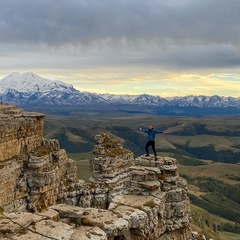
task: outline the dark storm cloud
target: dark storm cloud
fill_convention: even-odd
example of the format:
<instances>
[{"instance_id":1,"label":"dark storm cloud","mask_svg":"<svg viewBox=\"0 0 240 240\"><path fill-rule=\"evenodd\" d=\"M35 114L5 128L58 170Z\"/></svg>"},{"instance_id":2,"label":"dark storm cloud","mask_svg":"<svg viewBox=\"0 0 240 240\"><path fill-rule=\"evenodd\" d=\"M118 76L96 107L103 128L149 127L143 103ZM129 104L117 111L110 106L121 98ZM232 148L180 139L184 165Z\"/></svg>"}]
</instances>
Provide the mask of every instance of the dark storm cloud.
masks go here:
<instances>
[{"instance_id":1,"label":"dark storm cloud","mask_svg":"<svg viewBox=\"0 0 240 240\"><path fill-rule=\"evenodd\" d=\"M204 65L203 63L215 62L216 65L233 64L239 64L240 55L239 51L240 35L240 1L236 0L167 0L152 0L146 1L130 0L24 0L0 0L0 49L6 44L27 45L36 51L41 44L50 48L55 48L71 46L87 49L93 49L97 51L104 45L110 53L114 47L117 54L130 55L134 53L140 53L140 61L146 57L146 61L150 62L156 59L160 62L173 63L181 60L182 65ZM203 53L207 56L200 56L197 61L196 56Z\"/></svg>"}]
</instances>

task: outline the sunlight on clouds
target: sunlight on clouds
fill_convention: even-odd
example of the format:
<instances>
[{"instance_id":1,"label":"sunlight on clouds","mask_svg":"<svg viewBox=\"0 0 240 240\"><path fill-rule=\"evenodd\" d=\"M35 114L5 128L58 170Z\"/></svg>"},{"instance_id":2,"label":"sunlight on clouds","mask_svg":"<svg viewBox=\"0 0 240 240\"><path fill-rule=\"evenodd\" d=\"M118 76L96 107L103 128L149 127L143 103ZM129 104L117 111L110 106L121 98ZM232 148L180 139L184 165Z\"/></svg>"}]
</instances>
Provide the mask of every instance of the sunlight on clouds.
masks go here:
<instances>
[{"instance_id":1,"label":"sunlight on clouds","mask_svg":"<svg viewBox=\"0 0 240 240\"><path fill-rule=\"evenodd\" d=\"M214 78L224 80L226 81L237 82L235 81L239 82L240 80L240 75L238 74L231 73L233 74L231 74L227 73L225 74L212 74L211 76Z\"/></svg>"},{"instance_id":2,"label":"sunlight on clouds","mask_svg":"<svg viewBox=\"0 0 240 240\"><path fill-rule=\"evenodd\" d=\"M51 76L51 78L59 79L73 85L73 86L81 91L87 91L99 93L129 94L140 94L144 93L163 96L164 97L178 96L195 95L218 95L239 97L240 85L235 83L240 79L240 75L236 74L215 74L179 73L157 72L149 73L145 70L138 73L135 69L120 69L113 69L110 71L107 69L89 69L87 70L83 70L79 72L73 71L67 75L64 71L60 74Z\"/></svg>"},{"instance_id":3,"label":"sunlight on clouds","mask_svg":"<svg viewBox=\"0 0 240 240\"><path fill-rule=\"evenodd\" d=\"M34 69L30 70L45 78L53 80L59 80L72 85L77 89L81 91L86 91L100 93L127 94L143 94L143 93L155 95L159 95L162 97L183 96L190 95L215 95L240 97L240 83L239 85L240 74L236 73L232 74L226 73L197 73L193 72L187 73L188 72L178 73L165 72L150 68L148 72L146 69L136 69L128 67L130 68L106 69L102 68L73 70L75 69L40 69L42 70ZM26 69L21 69L21 73L30 71ZM2 73L2 77L7 76Z\"/></svg>"}]
</instances>

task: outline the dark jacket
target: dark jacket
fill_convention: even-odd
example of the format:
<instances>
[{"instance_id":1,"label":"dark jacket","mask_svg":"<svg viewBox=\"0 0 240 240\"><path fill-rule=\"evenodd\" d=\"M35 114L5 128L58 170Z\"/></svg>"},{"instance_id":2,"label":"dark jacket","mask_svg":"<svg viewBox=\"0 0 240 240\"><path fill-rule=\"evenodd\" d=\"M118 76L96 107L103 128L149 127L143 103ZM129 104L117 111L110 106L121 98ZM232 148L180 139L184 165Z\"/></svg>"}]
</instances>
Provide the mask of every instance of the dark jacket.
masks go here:
<instances>
[{"instance_id":1,"label":"dark jacket","mask_svg":"<svg viewBox=\"0 0 240 240\"><path fill-rule=\"evenodd\" d=\"M151 141L155 141L155 134L159 133L163 133L163 131L161 131L153 129L144 129L140 130L148 134L148 140Z\"/></svg>"}]
</instances>

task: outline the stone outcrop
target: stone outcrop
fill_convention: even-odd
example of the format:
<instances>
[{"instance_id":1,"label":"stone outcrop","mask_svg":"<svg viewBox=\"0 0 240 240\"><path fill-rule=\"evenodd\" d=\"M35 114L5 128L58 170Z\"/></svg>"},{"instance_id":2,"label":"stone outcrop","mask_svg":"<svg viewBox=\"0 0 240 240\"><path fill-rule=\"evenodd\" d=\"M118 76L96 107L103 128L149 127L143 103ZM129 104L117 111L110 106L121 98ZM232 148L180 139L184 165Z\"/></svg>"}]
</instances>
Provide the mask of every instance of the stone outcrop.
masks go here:
<instances>
[{"instance_id":1,"label":"stone outcrop","mask_svg":"<svg viewBox=\"0 0 240 240\"><path fill-rule=\"evenodd\" d=\"M25 112L15 106L10 106L0 105L0 126L1 130L0 147L0 206L4 211L9 212L23 211L40 212L46 210L48 206L55 204L63 198L66 202L66 196L65 192L69 192L72 183L81 182L76 176L76 163L67 157L65 150L60 149L58 141L43 139L43 123L44 115L42 114Z\"/></svg>"},{"instance_id":2,"label":"stone outcrop","mask_svg":"<svg viewBox=\"0 0 240 240\"><path fill-rule=\"evenodd\" d=\"M179 178L175 159L167 157L158 157L156 161L152 156L148 157L142 156L135 159L132 152L123 148L120 143L103 133L96 136L96 143L90 163L92 176L88 182L78 179L76 175L76 165L74 161L68 158L66 153L59 145L56 140L47 140L42 137L44 115L35 113L27 113L14 106L0 105L0 125L1 129L0 148L0 240L5 239L19 240L24 239L44 240L51 239L62 239L66 240L89 239L104 240L139 239L182 240L197 239L196 234L192 235L189 226L189 201L187 195L186 183Z\"/></svg>"},{"instance_id":3,"label":"stone outcrop","mask_svg":"<svg viewBox=\"0 0 240 240\"><path fill-rule=\"evenodd\" d=\"M0 163L4 161L12 158L17 157L22 154L28 154L33 150L41 145L42 140L43 120L45 115L37 113L24 112L24 111L20 109L16 106L7 105L0 105L0 134L1 132L0 139Z\"/></svg>"}]
</instances>

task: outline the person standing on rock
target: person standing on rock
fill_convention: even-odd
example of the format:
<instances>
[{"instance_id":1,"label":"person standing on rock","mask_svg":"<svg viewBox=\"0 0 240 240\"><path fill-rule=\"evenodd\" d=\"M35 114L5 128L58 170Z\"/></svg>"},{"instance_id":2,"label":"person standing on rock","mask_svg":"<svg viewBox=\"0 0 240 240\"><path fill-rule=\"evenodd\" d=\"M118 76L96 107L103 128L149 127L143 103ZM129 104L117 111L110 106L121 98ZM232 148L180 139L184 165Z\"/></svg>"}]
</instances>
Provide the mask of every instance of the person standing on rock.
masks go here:
<instances>
[{"instance_id":1,"label":"person standing on rock","mask_svg":"<svg viewBox=\"0 0 240 240\"><path fill-rule=\"evenodd\" d=\"M164 133L165 135L165 131L155 130L153 125L151 124L150 124L148 129L139 128L139 130L144 132L148 134L148 142L147 142L145 147L146 155L147 156L149 156L149 152L148 148L151 146L155 157L155 161L157 158L157 154L155 148L155 134L160 133Z\"/></svg>"}]
</instances>

